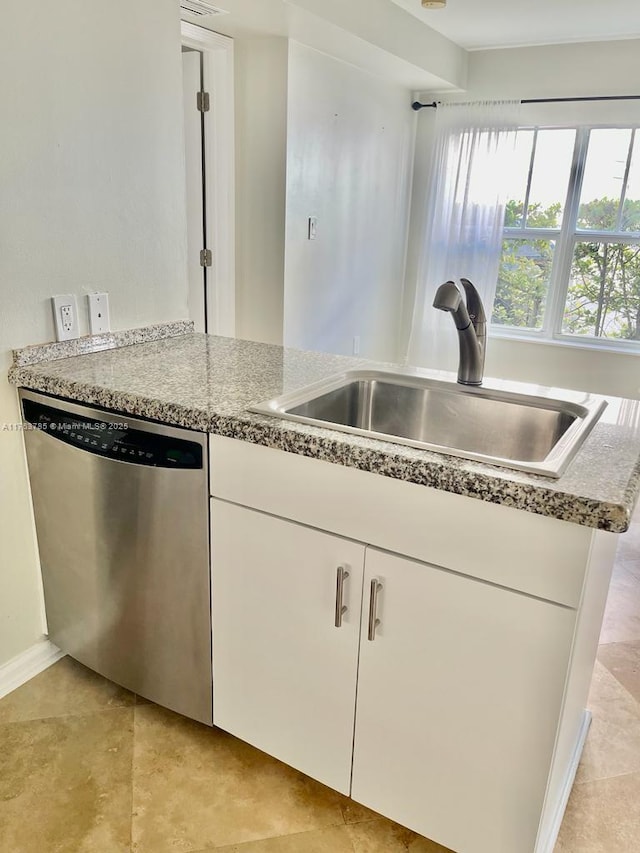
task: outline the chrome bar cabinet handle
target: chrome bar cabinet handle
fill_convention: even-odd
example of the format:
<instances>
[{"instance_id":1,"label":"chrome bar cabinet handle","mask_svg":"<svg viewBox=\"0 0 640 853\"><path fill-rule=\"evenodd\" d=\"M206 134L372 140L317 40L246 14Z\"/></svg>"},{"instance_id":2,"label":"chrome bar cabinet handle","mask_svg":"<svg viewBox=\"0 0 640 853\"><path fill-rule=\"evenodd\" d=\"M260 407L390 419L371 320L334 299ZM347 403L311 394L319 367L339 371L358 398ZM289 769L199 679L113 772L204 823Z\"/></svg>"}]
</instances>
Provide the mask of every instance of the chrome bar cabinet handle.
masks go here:
<instances>
[{"instance_id":1,"label":"chrome bar cabinet handle","mask_svg":"<svg viewBox=\"0 0 640 853\"><path fill-rule=\"evenodd\" d=\"M336 592L335 611L335 627L339 629L342 625L343 614L347 612L347 606L343 604L344 594L344 581L349 577L349 573L344 566L339 566L337 569Z\"/></svg>"},{"instance_id":2,"label":"chrome bar cabinet handle","mask_svg":"<svg viewBox=\"0 0 640 853\"><path fill-rule=\"evenodd\" d=\"M371 580L370 593L370 603L368 629L368 641L374 641L376 629L380 624L380 620L377 616L378 594L382 591L383 585L375 578Z\"/></svg>"}]
</instances>

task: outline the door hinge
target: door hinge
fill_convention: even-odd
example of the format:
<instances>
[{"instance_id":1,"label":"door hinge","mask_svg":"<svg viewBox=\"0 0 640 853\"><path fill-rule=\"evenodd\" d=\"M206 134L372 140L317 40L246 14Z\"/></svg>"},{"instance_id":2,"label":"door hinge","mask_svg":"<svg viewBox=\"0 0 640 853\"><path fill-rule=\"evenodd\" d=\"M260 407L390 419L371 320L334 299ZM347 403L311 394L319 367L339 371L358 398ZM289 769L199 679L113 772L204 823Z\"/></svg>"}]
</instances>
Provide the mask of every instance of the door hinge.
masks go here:
<instances>
[{"instance_id":1,"label":"door hinge","mask_svg":"<svg viewBox=\"0 0 640 853\"><path fill-rule=\"evenodd\" d=\"M210 93L203 91L197 92L197 110L203 113L210 110Z\"/></svg>"},{"instance_id":2,"label":"door hinge","mask_svg":"<svg viewBox=\"0 0 640 853\"><path fill-rule=\"evenodd\" d=\"M200 253L200 265L203 267L212 267L212 251L209 249L203 249Z\"/></svg>"}]
</instances>

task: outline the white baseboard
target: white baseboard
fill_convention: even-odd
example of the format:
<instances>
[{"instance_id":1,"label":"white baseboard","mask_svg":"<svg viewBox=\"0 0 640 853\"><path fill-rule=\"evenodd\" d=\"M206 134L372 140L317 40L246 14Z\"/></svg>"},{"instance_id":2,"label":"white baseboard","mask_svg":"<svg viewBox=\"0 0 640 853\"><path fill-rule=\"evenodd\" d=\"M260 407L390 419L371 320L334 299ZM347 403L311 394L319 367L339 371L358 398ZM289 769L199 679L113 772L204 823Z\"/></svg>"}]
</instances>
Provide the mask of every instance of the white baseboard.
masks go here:
<instances>
[{"instance_id":1,"label":"white baseboard","mask_svg":"<svg viewBox=\"0 0 640 853\"><path fill-rule=\"evenodd\" d=\"M578 768L580 760L592 720L591 711L585 710L573 753L567 771L562 789L555 808L547 837L541 838L536 846L536 853L553 853Z\"/></svg>"},{"instance_id":2,"label":"white baseboard","mask_svg":"<svg viewBox=\"0 0 640 853\"><path fill-rule=\"evenodd\" d=\"M40 641L22 653L0 666L0 699L31 679L63 657L65 653L47 639L45 638Z\"/></svg>"}]
</instances>

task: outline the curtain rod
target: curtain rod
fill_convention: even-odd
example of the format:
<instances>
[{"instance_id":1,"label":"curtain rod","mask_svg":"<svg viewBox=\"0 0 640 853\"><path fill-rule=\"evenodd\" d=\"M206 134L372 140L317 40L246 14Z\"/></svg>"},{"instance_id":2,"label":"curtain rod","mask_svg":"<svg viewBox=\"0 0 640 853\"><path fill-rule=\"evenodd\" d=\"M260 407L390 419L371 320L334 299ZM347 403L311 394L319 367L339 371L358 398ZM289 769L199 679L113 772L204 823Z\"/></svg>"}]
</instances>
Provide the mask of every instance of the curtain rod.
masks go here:
<instances>
[{"instance_id":1,"label":"curtain rod","mask_svg":"<svg viewBox=\"0 0 640 853\"><path fill-rule=\"evenodd\" d=\"M640 100L640 95L634 95L620 96L602 96L580 97L541 98L533 99L522 99L520 103L525 104L557 103L578 102L603 101L636 100ZM412 105L413 111L418 111L424 108L437 108L439 103L435 101L431 103L423 104L416 100Z\"/></svg>"}]
</instances>

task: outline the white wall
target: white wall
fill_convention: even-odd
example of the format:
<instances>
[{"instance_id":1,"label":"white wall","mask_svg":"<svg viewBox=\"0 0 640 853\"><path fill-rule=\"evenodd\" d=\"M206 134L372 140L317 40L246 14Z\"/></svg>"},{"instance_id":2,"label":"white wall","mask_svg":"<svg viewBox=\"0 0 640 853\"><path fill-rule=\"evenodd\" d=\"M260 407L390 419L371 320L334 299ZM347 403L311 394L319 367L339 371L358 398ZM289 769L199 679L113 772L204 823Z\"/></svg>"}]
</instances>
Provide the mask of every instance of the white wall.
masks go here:
<instances>
[{"instance_id":1,"label":"white wall","mask_svg":"<svg viewBox=\"0 0 640 853\"><path fill-rule=\"evenodd\" d=\"M48 299L53 293L77 293L83 333L87 330L82 293L99 288L109 292L114 330L187 317L186 239L181 102L180 36L178 6L175 0L113 0L99 6L80 0L34 0L27 4L4 4L0 32L0 99L3 129L0 140L3 183L0 205L0 664L32 645L42 634L37 562L21 437L1 426L20 421L15 392L4 380L12 348L54 339L54 331Z\"/></svg>"},{"instance_id":2,"label":"white wall","mask_svg":"<svg viewBox=\"0 0 640 853\"><path fill-rule=\"evenodd\" d=\"M280 37L240 38L235 42L236 178L236 333L240 338L282 344L285 233L288 57L288 41Z\"/></svg>"},{"instance_id":3,"label":"white wall","mask_svg":"<svg viewBox=\"0 0 640 853\"><path fill-rule=\"evenodd\" d=\"M624 40L477 51L470 52L466 94L479 98L530 98L595 96L623 94L638 94L640 39Z\"/></svg>"},{"instance_id":4,"label":"white wall","mask_svg":"<svg viewBox=\"0 0 640 853\"><path fill-rule=\"evenodd\" d=\"M630 40L470 52L468 88L464 95L445 96L449 99L581 97L640 93L640 66L637 59L640 48L640 40ZM578 347L490 338L488 343L486 373L493 376L640 399L640 355L621 353ZM428 165L432 142L435 110L424 109L419 115L414 182L414 200L406 279L407 305L410 305L418 273L418 262L424 230L424 203L429 183ZM561 123L588 120L597 123L640 122L640 101L625 102L523 106L523 121ZM453 370L457 365L442 363L434 366ZM403 333L406 337L408 326L407 311ZM429 93L422 93L424 98L433 100Z\"/></svg>"},{"instance_id":5,"label":"white wall","mask_svg":"<svg viewBox=\"0 0 640 853\"><path fill-rule=\"evenodd\" d=\"M287 205L284 336L286 345L300 348L352 354L354 336L360 336L360 354L381 359L396 359L400 319L415 123L407 91L307 47L291 41L289 57L289 102L287 172ZM307 240L309 216L318 217L317 240Z\"/></svg>"},{"instance_id":6,"label":"white wall","mask_svg":"<svg viewBox=\"0 0 640 853\"><path fill-rule=\"evenodd\" d=\"M488 340L485 375L512 379L555 387L589 391L593 393L640 399L640 354L621 353L558 343L543 344L538 342L520 341L495 337Z\"/></svg>"}]
</instances>

